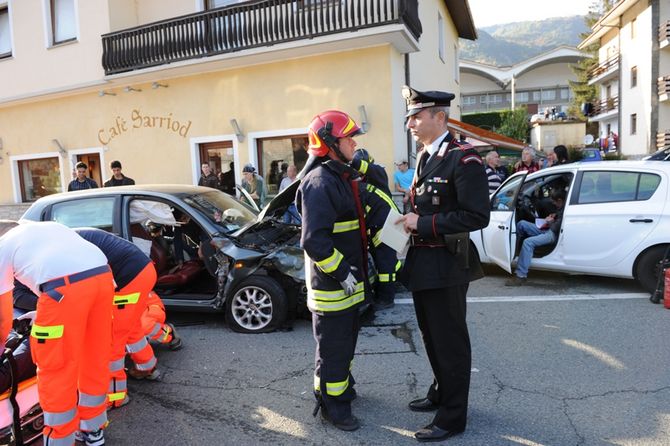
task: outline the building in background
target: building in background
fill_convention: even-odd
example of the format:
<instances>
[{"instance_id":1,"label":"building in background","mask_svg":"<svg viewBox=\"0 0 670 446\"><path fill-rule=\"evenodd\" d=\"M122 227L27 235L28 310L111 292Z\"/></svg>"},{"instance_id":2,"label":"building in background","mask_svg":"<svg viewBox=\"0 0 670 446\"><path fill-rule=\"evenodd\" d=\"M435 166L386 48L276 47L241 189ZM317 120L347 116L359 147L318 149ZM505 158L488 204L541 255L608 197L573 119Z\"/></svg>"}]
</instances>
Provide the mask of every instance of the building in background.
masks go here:
<instances>
[{"instance_id":1,"label":"building in background","mask_svg":"<svg viewBox=\"0 0 670 446\"><path fill-rule=\"evenodd\" d=\"M598 64L589 75L589 82L598 86L600 101L590 105L588 112L590 121L598 123L601 146L608 151L615 150L625 156L640 157L670 144L670 3L666 0L620 0L593 25L591 34L579 44L580 49L599 43Z\"/></svg>"},{"instance_id":2,"label":"building in background","mask_svg":"<svg viewBox=\"0 0 670 446\"><path fill-rule=\"evenodd\" d=\"M584 54L569 46L562 46L512 66L499 67L466 60L460 60L461 84L461 105L462 113L474 113L514 109L520 106L526 106L530 115L538 114L549 119L552 110L555 118L561 113L566 113L572 99L569 81L578 79L569 66L583 58Z\"/></svg>"},{"instance_id":3,"label":"building in background","mask_svg":"<svg viewBox=\"0 0 670 446\"><path fill-rule=\"evenodd\" d=\"M125 173L140 183L197 183L202 163L209 163L216 172L227 171L232 163L239 184L242 165L252 162L273 191L280 179L276 168L285 162L301 167L305 160L306 126L316 113L333 107L351 113L368 133L358 139L382 163L390 167L395 159L414 155L413 143L404 128L405 103L401 96L401 85L408 83L418 89L443 89L459 94L458 38L476 39L476 32L467 0L273 0L263 1L169 0L0 0L0 204L29 202L48 194L65 190L77 161L87 162L91 177L100 183L110 177L109 161L121 160ZM459 118L459 100L452 103L452 116Z\"/></svg>"}]
</instances>

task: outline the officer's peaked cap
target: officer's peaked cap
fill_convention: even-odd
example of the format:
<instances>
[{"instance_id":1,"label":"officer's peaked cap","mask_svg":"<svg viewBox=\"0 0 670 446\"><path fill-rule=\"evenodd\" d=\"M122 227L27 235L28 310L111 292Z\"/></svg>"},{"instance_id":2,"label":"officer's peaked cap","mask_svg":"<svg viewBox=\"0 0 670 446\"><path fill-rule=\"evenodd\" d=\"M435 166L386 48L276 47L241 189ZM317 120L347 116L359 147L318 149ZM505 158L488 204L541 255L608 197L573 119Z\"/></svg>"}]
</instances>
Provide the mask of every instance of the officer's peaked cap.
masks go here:
<instances>
[{"instance_id":1,"label":"officer's peaked cap","mask_svg":"<svg viewBox=\"0 0 670 446\"><path fill-rule=\"evenodd\" d=\"M412 116L420 112L422 109L434 107L449 107L451 102L455 97L455 95L451 93L439 91L428 91L422 92L407 86L402 87L402 94L407 103L407 112L406 117Z\"/></svg>"}]
</instances>

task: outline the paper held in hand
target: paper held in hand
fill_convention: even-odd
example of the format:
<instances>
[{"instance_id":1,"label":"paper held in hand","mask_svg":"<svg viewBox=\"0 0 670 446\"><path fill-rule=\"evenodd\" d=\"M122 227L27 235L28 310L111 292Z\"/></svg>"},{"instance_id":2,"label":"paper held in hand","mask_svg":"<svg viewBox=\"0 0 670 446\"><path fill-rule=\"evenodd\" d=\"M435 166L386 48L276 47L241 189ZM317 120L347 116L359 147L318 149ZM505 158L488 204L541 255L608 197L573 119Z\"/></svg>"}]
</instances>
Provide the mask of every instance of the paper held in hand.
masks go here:
<instances>
[{"instance_id":1,"label":"paper held in hand","mask_svg":"<svg viewBox=\"0 0 670 446\"><path fill-rule=\"evenodd\" d=\"M392 248L399 253L405 252L409 242L409 233L405 232L403 224L401 223L396 224L395 222L399 220L402 216L399 212L394 209L391 209L381 230L380 237L381 242Z\"/></svg>"}]
</instances>

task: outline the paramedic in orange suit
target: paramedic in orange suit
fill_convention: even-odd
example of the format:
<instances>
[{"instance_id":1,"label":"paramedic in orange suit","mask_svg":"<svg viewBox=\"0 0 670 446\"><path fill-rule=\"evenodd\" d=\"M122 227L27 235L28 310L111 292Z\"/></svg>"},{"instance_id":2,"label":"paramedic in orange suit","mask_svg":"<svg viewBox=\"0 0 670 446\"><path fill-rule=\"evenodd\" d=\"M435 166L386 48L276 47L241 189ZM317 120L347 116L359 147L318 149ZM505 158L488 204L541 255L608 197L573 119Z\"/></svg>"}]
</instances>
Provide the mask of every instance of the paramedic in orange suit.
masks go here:
<instances>
[{"instance_id":1,"label":"paramedic in orange suit","mask_svg":"<svg viewBox=\"0 0 670 446\"><path fill-rule=\"evenodd\" d=\"M154 379L158 377L156 366L157 361L152 348L147 341L139 319L146 308L148 295L156 283L157 275L152 262L140 249L131 242L100 229L87 228L75 230L81 237L99 248L105 255L113 273L117 288L113 299L112 348L109 365L109 370L111 374L108 392L109 405L116 407L124 406L129 400L127 393L127 380L125 368L125 356L128 352L136 367L128 371L133 377Z\"/></svg>"},{"instance_id":2,"label":"paramedic in orange suit","mask_svg":"<svg viewBox=\"0 0 670 446\"><path fill-rule=\"evenodd\" d=\"M104 445L103 428L107 425L106 396L109 379L109 355L111 340L112 301L114 293L114 282L105 255L95 246L85 241L72 230L56 222L14 222L0 219L0 340L4 345L12 320L12 292L15 277L38 295L37 312L30 339L33 359L37 366L39 401L44 412L43 446L72 446L75 441L75 431L81 430L87 445Z\"/></svg>"},{"instance_id":3,"label":"paramedic in orange suit","mask_svg":"<svg viewBox=\"0 0 670 446\"><path fill-rule=\"evenodd\" d=\"M148 296L146 307L141 317L141 321L142 329L145 335L149 340L168 345L169 349L175 351L182 348L182 343L181 339L177 334L173 325L165 322L166 316L164 306L160 298L155 292L151 291Z\"/></svg>"}]
</instances>

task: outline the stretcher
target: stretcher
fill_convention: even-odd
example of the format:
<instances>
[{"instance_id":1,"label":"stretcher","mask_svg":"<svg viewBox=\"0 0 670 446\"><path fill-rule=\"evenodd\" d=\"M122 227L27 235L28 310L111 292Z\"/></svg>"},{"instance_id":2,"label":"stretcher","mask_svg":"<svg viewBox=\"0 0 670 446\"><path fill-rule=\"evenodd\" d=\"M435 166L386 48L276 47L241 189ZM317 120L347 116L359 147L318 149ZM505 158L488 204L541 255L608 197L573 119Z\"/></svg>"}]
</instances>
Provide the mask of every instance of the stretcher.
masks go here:
<instances>
[{"instance_id":1,"label":"stretcher","mask_svg":"<svg viewBox=\"0 0 670 446\"><path fill-rule=\"evenodd\" d=\"M0 355L0 367L8 367L11 376L9 389L0 395L0 446L14 446L31 445L41 438L43 426L43 414L39 402L37 387L37 376L29 376L20 382L14 383L14 377L20 376L13 353L29 335L31 326L31 319L28 315L15 321L14 328L18 336L8 340L6 348Z\"/></svg>"}]
</instances>

